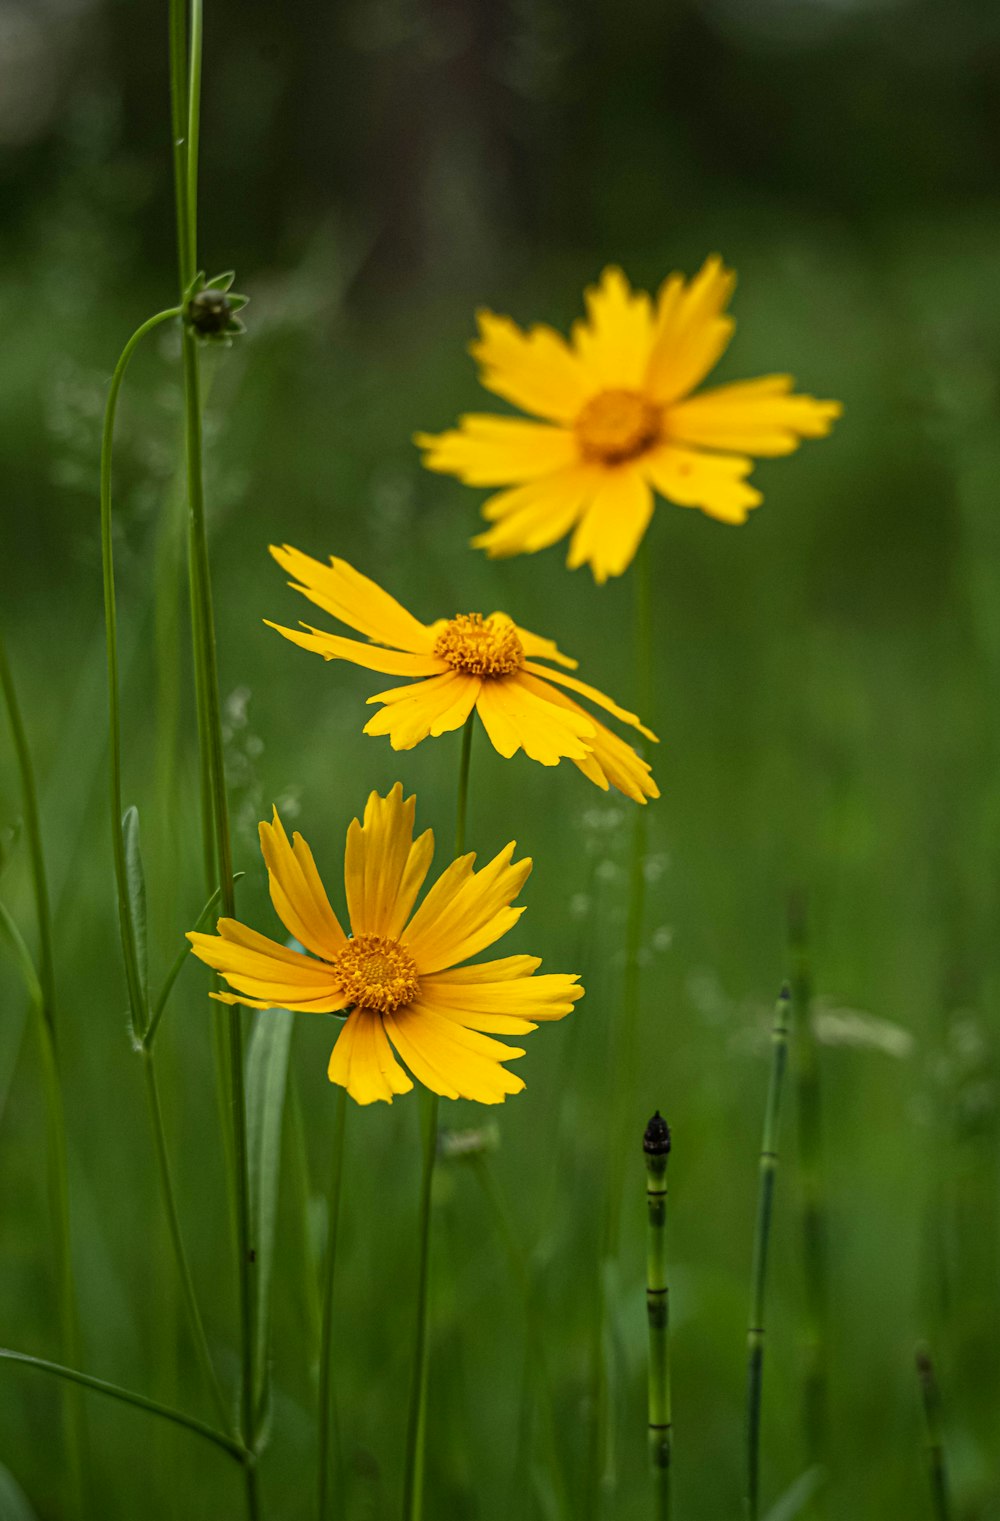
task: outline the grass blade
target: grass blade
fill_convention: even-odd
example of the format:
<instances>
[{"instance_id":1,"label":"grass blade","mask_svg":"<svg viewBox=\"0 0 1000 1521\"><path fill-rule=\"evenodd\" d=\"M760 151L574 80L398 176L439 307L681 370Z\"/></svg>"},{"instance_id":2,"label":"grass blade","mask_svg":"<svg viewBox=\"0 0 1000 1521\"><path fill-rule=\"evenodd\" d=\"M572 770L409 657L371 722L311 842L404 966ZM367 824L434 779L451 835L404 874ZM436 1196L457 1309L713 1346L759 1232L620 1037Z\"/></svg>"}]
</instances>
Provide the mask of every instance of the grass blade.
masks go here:
<instances>
[{"instance_id":1,"label":"grass blade","mask_svg":"<svg viewBox=\"0 0 1000 1521\"><path fill-rule=\"evenodd\" d=\"M38 1521L37 1515L17 1481L6 1467L0 1462L0 1521Z\"/></svg>"},{"instance_id":2,"label":"grass blade","mask_svg":"<svg viewBox=\"0 0 1000 1521\"><path fill-rule=\"evenodd\" d=\"M294 1017L289 1011L275 1009L257 1017L249 1041L247 1063L247 1115L251 1235L256 1255L255 1342L255 1407L261 1419L267 1400L269 1367L267 1358L270 1322L270 1300L279 1195L282 1129L287 1083L289 1056Z\"/></svg>"},{"instance_id":3,"label":"grass blade","mask_svg":"<svg viewBox=\"0 0 1000 1521\"><path fill-rule=\"evenodd\" d=\"M800 1475L766 1514L764 1521L796 1521L823 1486L825 1475L821 1467L815 1465Z\"/></svg>"},{"instance_id":4,"label":"grass blade","mask_svg":"<svg viewBox=\"0 0 1000 1521\"><path fill-rule=\"evenodd\" d=\"M138 809L133 805L126 810L122 820L128 910L142 1002L140 1011L133 1009L134 1037L140 1041L149 1023L147 901L144 871L141 852Z\"/></svg>"}]
</instances>

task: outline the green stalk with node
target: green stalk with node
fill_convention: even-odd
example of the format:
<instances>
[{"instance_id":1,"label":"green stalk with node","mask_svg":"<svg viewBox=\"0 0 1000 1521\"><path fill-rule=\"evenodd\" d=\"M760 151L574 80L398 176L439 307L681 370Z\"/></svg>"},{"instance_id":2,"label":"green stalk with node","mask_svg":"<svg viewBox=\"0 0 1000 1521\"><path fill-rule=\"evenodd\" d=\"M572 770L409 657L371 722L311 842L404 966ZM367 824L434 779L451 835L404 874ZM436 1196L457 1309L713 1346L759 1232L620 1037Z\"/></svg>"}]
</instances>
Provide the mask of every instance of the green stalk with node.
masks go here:
<instances>
[{"instance_id":1,"label":"green stalk with node","mask_svg":"<svg viewBox=\"0 0 1000 1521\"><path fill-rule=\"evenodd\" d=\"M669 1296L666 1243L667 1189L667 1166L671 1145L671 1134L667 1123L657 1110L645 1129L643 1143L646 1168L646 1191L648 1224L646 1305L649 1342L648 1382L648 1449L654 1496L653 1515L656 1521L669 1521L671 1514L672 1433L669 1336Z\"/></svg>"}]
</instances>

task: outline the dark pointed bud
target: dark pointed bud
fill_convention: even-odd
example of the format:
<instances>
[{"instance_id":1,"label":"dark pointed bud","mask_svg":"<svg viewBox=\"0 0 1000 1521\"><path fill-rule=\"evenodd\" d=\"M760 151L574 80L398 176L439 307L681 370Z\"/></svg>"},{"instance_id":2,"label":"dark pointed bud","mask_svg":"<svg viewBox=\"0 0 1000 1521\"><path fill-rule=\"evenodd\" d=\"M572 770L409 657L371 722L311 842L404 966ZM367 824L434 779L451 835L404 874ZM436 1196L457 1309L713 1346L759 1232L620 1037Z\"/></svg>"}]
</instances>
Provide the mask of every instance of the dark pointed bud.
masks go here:
<instances>
[{"instance_id":1,"label":"dark pointed bud","mask_svg":"<svg viewBox=\"0 0 1000 1521\"><path fill-rule=\"evenodd\" d=\"M671 1133L666 1121L657 1110L648 1123L643 1137L643 1150L647 1155L656 1156L667 1156L671 1149Z\"/></svg>"},{"instance_id":2,"label":"dark pointed bud","mask_svg":"<svg viewBox=\"0 0 1000 1521\"><path fill-rule=\"evenodd\" d=\"M779 993L779 999L783 1001L790 1001L791 997L791 990L789 982L784 982Z\"/></svg>"}]
</instances>

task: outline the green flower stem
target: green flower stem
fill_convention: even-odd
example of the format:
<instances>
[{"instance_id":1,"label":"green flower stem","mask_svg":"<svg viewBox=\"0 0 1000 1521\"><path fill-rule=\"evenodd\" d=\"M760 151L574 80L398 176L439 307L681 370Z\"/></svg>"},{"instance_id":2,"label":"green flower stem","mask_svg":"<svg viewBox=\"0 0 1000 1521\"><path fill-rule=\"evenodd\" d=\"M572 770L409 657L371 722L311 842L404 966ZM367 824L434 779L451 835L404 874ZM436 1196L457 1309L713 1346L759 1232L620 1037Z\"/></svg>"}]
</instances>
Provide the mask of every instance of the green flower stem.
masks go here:
<instances>
[{"instance_id":1,"label":"green flower stem","mask_svg":"<svg viewBox=\"0 0 1000 1521\"><path fill-rule=\"evenodd\" d=\"M114 431L119 393L131 358L142 339L159 326L178 317L181 308L173 307L153 315L135 331L124 347L113 372L105 409L102 436L100 475L101 538L109 713L109 769L112 842L118 901L119 921L130 1010L135 1037L142 1040L149 1018L129 902L128 877L123 822L121 724L117 624L112 523L112 466Z\"/></svg>"},{"instance_id":2,"label":"green flower stem","mask_svg":"<svg viewBox=\"0 0 1000 1521\"><path fill-rule=\"evenodd\" d=\"M800 1207L806 1307L805 1366L803 1397L803 1415L806 1452L809 1465L825 1465L827 1452L828 1394L827 1349L828 1260L822 1137L822 1098L818 1046L811 1018L812 994L804 899L798 894L789 907L789 935L792 964L792 1004L796 1038L794 1051ZM822 1489L813 1503L814 1510L822 1504Z\"/></svg>"},{"instance_id":3,"label":"green flower stem","mask_svg":"<svg viewBox=\"0 0 1000 1521\"><path fill-rule=\"evenodd\" d=\"M229 1419L208 1348L180 1229L178 1211L168 1161L151 1046L175 973L170 976L152 1017L143 987L129 899L125 841L123 829L122 754L117 627L112 524L112 466L115 419L119 394L131 356L143 337L159 325L180 315L179 306L155 315L137 329L125 347L113 374L105 411L101 460L101 526L105 624L108 669L110 734L109 739L112 840L117 888L119 921L133 1026L143 1061L163 1201L196 1351L206 1376L216 1408L226 1425Z\"/></svg>"},{"instance_id":4,"label":"green flower stem","mask_svg":"<svg viewBox=\"0 0 1000 1521\"><path fill-rule=\"evenodd\" d=\"M748 1521L758 1521L759 1509L760 1438L765 1327L765 1308L767 1264L777 1166L782 1089L787 1060L789 1031L790 991L786 985L777 1001L772 1031L772 1060L759 1165L758 1202L751 1275L751 1296L748 1335L748 1360L746 1410L747 1465L746 1470L746 1510Z\"/></svg>"},{"instance_id":5,"label":"green flower stem","mask_svg":"<svg viewBox=\"0 0 1000 1521\"><path fill-rule=\"evenodd\" d=\"M0 1359L34 1368L163 1418L206 1439L245 1466L251 1461L251 1456L237 1441L195 1418L135 1392L69 1367L6 1348L0 1348Z\"/></svg>"},{"instance_id":6,"label":"green flower stem","mask_svg":"<svg viewBox=\"0 0 1000 1521\"><path fill-rule=\"evenodd\" d=\"M330 1454L332 1442L332 1361L334 1289L337 1257L337 1244L343 1171L347 1097L343 1089L337 1088L335 1096L334 1130L331 1157L326 1250L325 1254L319 1372L318 1470L317 1511L318 1521L326 1521L330 1480Z\"/></svg>"},{"instance_id":7,"label":"green flower stem","mask_svg":"<svg viewBox=\"0 0 1000 1521\"><path fill-rule=\"evenodd\" d=\"M432 1187L437 1150L439 1095L427 1092L424 1103L423 1165L418 1224L418 1277L415 1340L406 1441L402 1516L405 1521L420 1521L423 1510L423 1487L425 1462L428 1365L428 1316ZM455 857L464 854L474 712L464 726L458 779L455 848Z\"/></svg>"},{"instance_id":8,"label":"green flower stem","mask_svg":"<svg viewBox=\"0 0 1000 1521\"><path fill-rule=\"evenodd\" d=\"M220 888L222 912L231 917L235 909L231 848L224 768L220 698L205 509L199 350L196 336L186 325L182 332L182 350L192 627L201 760L203 836L207 844L211 832L215 870L207 886ZM253 1456L256 1443L253 1302L248 1156L242 1020L238 1006L228 1007L225 1016L233 1201L236 1227L241 1381L238 1425L244 1446ZM185 30L181 0L171 0L170 67L180 288L183 301L196 271L197 185L200 108L202 0L191 0L189 28L190 55L186 64L182 57ZM252 1521L260 1514L255 1462L245 1464L247 1512Z\"/></svg>"},{"instance_id":9,"label":"green flower stem","mask_svg":"<svg viewBox=\"0 0 1000 1521\"><path fill-rule=\"evenodd\" d=\"M209 1388L217 1416L224 1427L230 1425L230 1415L213 1363L184 1245L171 1172L153 1051L145 1046L140 1048L158 1169L170 1236L197 1357Z\"/></svg>"},{"instance_id":10,"label":"green flower stem","mask_svg":"<svg viewBox=\"0 0 1000 1521\"><path fill-rule=\"evenodd\" d=\"M56 993L53 927L34 765L3 638L0 634L0 679L22 785L24 825L28 846L39 939L38 997L33 1000L37 1018L49 1143L49 1182L58 1267L60 1328L63 1348L70 1361L80 1360L81 1337L73 1269L68 1173L68 1149L64 1104L58 1068L56 1033ZM65 1414L69 1465L78 1502L82 1507L85 1491L86 1426L81 1399L67 1391Z\"/></svg>"},{"instance_id":11,"label":"green flower stem","mask_svg":"<svg viewBox=\"0 0 1000 1521\"><path fill-rule=\"evenodd\" d=\"M525 1312L529 1373L533 1376L540 1407L548 1460L547 1477L551 1482L559 1516L567 1517L571 1514L558 1447L554 1403L543 1334L543 1322L528 1260L512 1223L509 1209L495 1174L485 1154L477 1151L471 1159L480 1185L493 1213L499 1235L521 1292Z\"/></svg>"},{"instance_id":12,"label":"green flower stem","mask_svg":"<svg viewBox=\"0 0 1000 1521\"><path fill-rule=\"evenodd\" d=\"M924 1416L928 1473L934 1521L951 1521L951 1509L941 1426L940 1395L934 1365L929 1348L921 1344L916 1350L916 1365Z\"/></svg>"},{"instance_id":13,"label":"green flower stem","mask_svg":"<svg viewBox=\"0 0 1000 1521\"><path fill-rule=\"evenodd\" d=\"M643 1143L647 1176L646 1188L648 1221L646 1294L649 1343L648 1387L648 1448L654 1491L654 1521L671 1521L672 1430L669 1329L669 1295L666 1252L667 1166L671 1142L669 1129L657 1110L646 1128Z\"/></svg>"}]
</instances>

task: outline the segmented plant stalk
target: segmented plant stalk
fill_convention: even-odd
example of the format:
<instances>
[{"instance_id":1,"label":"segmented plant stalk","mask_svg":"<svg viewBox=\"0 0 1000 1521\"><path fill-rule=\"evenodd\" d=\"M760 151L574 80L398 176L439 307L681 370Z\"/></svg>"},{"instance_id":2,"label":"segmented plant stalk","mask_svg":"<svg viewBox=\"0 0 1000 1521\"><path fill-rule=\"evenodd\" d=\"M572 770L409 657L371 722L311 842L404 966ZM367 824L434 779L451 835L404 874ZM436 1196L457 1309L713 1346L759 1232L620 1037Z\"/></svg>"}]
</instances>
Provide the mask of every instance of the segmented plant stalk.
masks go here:
<instances>
[{"instance_id":1,"label":"segmented plant stalk","mask_svg":"<svg viewBox=\"0 0 1000 1521\"><path fill-rule=\"evenodd\" d=\"M426 1439L428 1320L431 1209L433 1176L437 1152L439 1097L428 1091L424 1103L423 1163L418 1226L418 1268L416 1326L404 1466L403 1521L419 1521L422 1516ZM456 858L464 853L474 712L464 726L458 782L455 848Z\"/></svg>"},{"instance_id":2,"label":"segmented plant stalk","mask_svg":"<svg viewBox=\"0 0 1000 1521\"><path fill-rule=\"evenodd\" d=\"M822 1123L822 1096L818 1046L811 1018L812 993L805 897L797 892L789 904L789 938L792 961L792 999L795 1034L793 1069L796 1089L797 1145L806 1313L803 1412L805 1448L809 1466L825 1466L827 1455L827 1432L828 1384L826 1335L828 1291L827 1233L823 1170ZM819 1490L811 1505L816 1512L824 1505L824 1489Z\"/></svg>"},{"instance_id":3,"label":"segmented plant stalk","mask_svg":"<svg viewBox=\"0 0 1000 1521\"><path fill-rule=\"evenodd\" d=\"M647 1174L646 1189L648 1223L646 1300L649 1341L648 1386L648 1451L653 1484L655 1521L669 1521L671 1513L672 1430L669 1331L669 1297L666 1244L667 1166L671 1145L670 1129L657 1110L645 1129L643 1143Z\"/></svg>"},{"instance_id":4,"label":"segmented plant stalk","mask_svg":"<svg viewBox=\"0 0 1000 1521\"><path fill-rule=\"evenodd\" d=\"M53 926L33 760L4 643L0 633L0 688L3 692L22 788L24 828L27 841L39 939L38 998L34 1000L41 1057L48 1134L50 1195L56 1246L61 1337L66 1357L74 1364L80 1361L81 1339L73 1268L68 1176L68 1152L64 1105L57 1058L56 991ZM86 1489L85 1455L88 1443L82 1400L77 1390L67 1390L65 1405L66 1440L69 1464L78 1503L82 1511Z\"/></svg>"},{"instance_id":5,"label":"segmented plant stalk","mask_svg":"<svg viewBox=\"0 0 1000 1521\"><path fill-rule=\"evenodd\" d=\"M318 1475L317 1506L318 1521L326 1521L330 1483L332 1432L332 1375L333 1313L338 1231L342 1185L346 1115L346 1093L338 1087L335 1096L334 1132L331 1158L327 1216L327 1238L324 1265L324 1280L319 1370Z\"/></svg>"},{"instance_id":6,"label":"segmented plant stalk","mask_svg":"<svg viewBox=\"0 0 1000 1521\"><path fill-rule=\"evenodd\" d=\"M220 697L205 508L199 349L195 331L185 322L181 325L192 626L202 783L203 834L210 889L219 886L223 913L232 918L235 908L230 834L224 768ZM255 1455L256 1435L252 1261L242 1019L239 1006L229 1006L225 1015L227 1069L230 1115L233 1199L236 1230L240 1349L239 1430L249 1458L244 1467L248 1516L259 1516ZM184 0L170 0L170 72L181 305L186 302L197 270L197 192L202 42L202 3L194 0L185 14Z\"/></svg>"},{"instance_id":7,"label":"segmented plant stalk","mask_svg":"<svg viewBox=\"0 0 1000 1521\"><path fill-rule=\"evenodd\" d=\"M940 1394L930 1349L922 1344L916 1349L916 1366L924 1417L928 1478L935 1521L951 1521L951 1510L945 1458L942 1436Z\"/></svg>"},{"instance_id":8,"label":"segmented plant stalk","mask_svg":"<svg viewBox=\"0 0 1000 1521\"><path fill-rule=\"evenodd\" d=\"M746 1408L746 1509L748 1521L759 1521L759 1474L763 1368L765 1339L765 1309L767 1264L777 1166L781 1099L788 1052L790 1005L790 991L786 984L777 1002L772 1031L772 1060L759 1165L758 1201L751 1276L751 1298L748 1334L748 1362Z\"/></svg>"}]
</instances>

